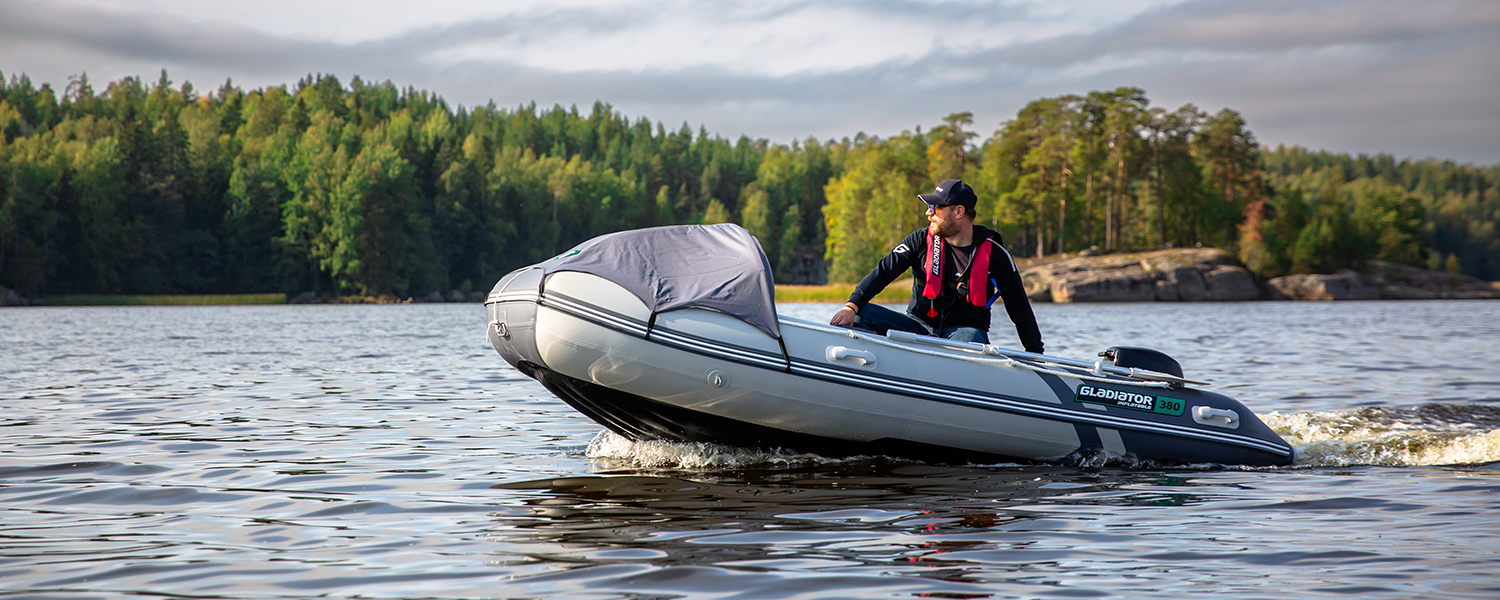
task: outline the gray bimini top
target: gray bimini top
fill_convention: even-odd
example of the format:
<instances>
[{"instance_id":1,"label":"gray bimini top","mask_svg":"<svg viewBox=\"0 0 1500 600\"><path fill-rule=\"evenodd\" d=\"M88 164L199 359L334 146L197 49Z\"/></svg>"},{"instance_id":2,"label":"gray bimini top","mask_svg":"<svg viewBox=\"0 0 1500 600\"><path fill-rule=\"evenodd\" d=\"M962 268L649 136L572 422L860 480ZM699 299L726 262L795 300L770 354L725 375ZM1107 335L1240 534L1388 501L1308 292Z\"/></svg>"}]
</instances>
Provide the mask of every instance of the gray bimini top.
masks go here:
<instances>
[{"instance_id":1,"label":"gray bimini top","mask_svg":"<svg viewBox=\"0 0 1500 600\"><path fill-rule=\"evenodd\" d=\"M540 265L546 274L562 271L584 272L605 278L632 292L655 313L690 307L713 309L742 319L777 339L781 338L774 303L774 284L769 262L756 239L748 231L734 224L671 226L625 231L596 237Z\"/></svg>"}]
</instances>

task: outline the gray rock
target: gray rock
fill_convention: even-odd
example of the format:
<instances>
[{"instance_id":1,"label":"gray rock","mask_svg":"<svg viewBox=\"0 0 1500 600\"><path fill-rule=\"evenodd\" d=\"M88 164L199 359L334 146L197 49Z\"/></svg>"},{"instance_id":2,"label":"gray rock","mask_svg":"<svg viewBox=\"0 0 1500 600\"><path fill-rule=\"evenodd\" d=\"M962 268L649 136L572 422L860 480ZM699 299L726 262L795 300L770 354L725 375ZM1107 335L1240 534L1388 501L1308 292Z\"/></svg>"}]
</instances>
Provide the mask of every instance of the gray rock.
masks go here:
<instances>
[{"instance_id":1,"label":"gray rock","mask_svg":"<svg viewBox=\"0 0 1500 600\"><path fill-rule=\"evenodd\" d=\"M1209 295L1209 299L1217 301L1244 301L1261 299L1266 296L1256 283L1254 278L1244 267L1226 265L1218 267L1203 275Z\"/></svg>"},{"instance_id":2,"label":"gray rock","mask_svg":"<svg viewBox=\"0 0 1500 600\"><path fill-rule=\"evenodd\" d=\"M446 301L442 293L435 291L415 301L419 302L436 303L441 303Z\"/></svg>"},{"instance_id":3,"label":"gray rock","mask_svg":"<svg viewBox=\"0 0 1500 600\"><path fill-rule=\"evenodd\" d=\"M1204 274L1198 269L1190 266L1177 267L1170 273L1168 281L1173 284L1178 296L1177 298L1168 298L1173 300L1200 301L1210 299L1208 284L1205 280Z\"/></svg>"},{"instance_id":4,"label":"gray rock","mask_svg":"<svg viewBox=\"0 0 1500 600\"><path fill-rule=\"evenodd\" d=\"M447 302L466 302L466 297L463 292L456 290L451 290L445 298Z\"/></svg>"},{"instance_id":5,"label":"gray rock","mask_svg":"<svg viewBox=\"0 0 1500 600\"><path fill-rule=\"evenodd\" d=\"M1151 301L1156 299L1157 292L1155 279L1142 271L1129 269L1100 273L1078 273L1058 279L1052 286L1052 295L1055 302L1112 302Z\"/></svg>"},{"instance_id":6,"label":"gray rock","mask_svg":"<svg viewBox=\"0 0 1500 600\"><path fill-rule=\"evenodd\" d=\"M1177 283L1171 281L1161 280L1156 281L1156 301L1177 301L1183 299Z\"/></svg>"},{"instance_id":7,"label":"gray rock","mask_svg":"<svg viewBox=\"0 0 1500 600\"><path fill-rule=\"evenodd\" d=\"M1500 299L1500 289L1493 284L1471 276L1424 269L1381 261L1372 260L1364 262L1363 269L1374 283L1381 286L1383 299L1424 299L1429 297L1444 299Z\"/></svg>"},{"instance_id":8,"label":"gray rock","mask_svg":"<svg viewBox=\"0 0 1500 600\"><path fill-rule=\"evenodd\" d=\"M1305 274L1284 276L1270 280L1267 284L1291 300L1333 301L1338 300L1372 300L1381 298L1380 287L1366 283L1359 273L1348 268L1333 274Z\"/></svg>"},{"instance_id":9,"label":"gray rock","mask_svg":"<svg viewBox=\"0 0 1500 600\"><path fill-rule=\"evenodd\" d=\"M309 291L305 291L292 297L287 300L287 304L310 304L316 302L316 293Z\"/></svg>"},{"instance_id":10,"label":"gray rock","mask_svg":"<svg viewBox=\"0 0 1500 600\"><path fill-rule=\"evenodd\" d=\"M487 292L478 291L473 291L468 294L468 302L485 302L488 296Z\"/></svg>"},{"instance_id":11,"label":"gray rock","mask_svg":"<svg viewBox=\"0 0 1500 600\"><path fill-rule=\"evenodd\" d=\"M40 305L44 303L39 299L31 300L26 298L18 293L14 290L0 286L0 306L23 306Z\"/></svg>"},{"instance_id":12,"label":"gray rock","mask_svg":"<svg viewBox=\"0 0 1500 600\"><path fill-rule=\"evenodd\" d=\"M1089 257L1085 252L1080 257L1033 261L1023 269L1023 280L1030 300L1037 302L1200 301L1250 300L1264 298L1267 294L1231 254L1224 250L1191 248Z\"/></svg>"},{"instance_id":13,"label":"gray rock","mask_svg":"<svg viewBox=\"0 0 1500 600\"><path fill-rule=\"evenodd\" d=\"M1270 280L1267 284L1282 296L1295 300L1445 299L1500 299L1500 290L1489 283L1471 276L1435 271L1381 261L1370 260L1363 263L1360 271L1345 269L1333 274L1291 275Z\"/></svg>"}]
</instances>

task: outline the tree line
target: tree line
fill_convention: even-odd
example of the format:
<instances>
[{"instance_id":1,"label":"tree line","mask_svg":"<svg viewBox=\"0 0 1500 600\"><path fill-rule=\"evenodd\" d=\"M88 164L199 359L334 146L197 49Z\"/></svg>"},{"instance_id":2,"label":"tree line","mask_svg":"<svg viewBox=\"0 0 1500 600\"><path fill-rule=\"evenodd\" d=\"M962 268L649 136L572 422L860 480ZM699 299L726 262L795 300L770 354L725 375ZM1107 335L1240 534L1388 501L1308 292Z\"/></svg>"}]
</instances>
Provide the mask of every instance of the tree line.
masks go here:
<instances>
[{"instance_id":1,"label":"tree line","mask_svg":"<svg viewBox=\"0 0 1500 600\"><path fill-rule=\"evenodd\" d=\"M972 184L979 196L978 222L1000 231L1015 254L1031 256L1096 248L1105 251L1187 245L1233 245L1247 206L1263 195L1259 147L1238 113L1227 108L1211 116L1189 104L1172 111L1150 106L1142 89L1121 89L1035 100L976 146L971 112L950 115L937 127L855 145L846 161L846 174L829 185L828 244L834 279L847 280L872 266L874 249L926 222L919 205L901 201L929 188L934 180L959 177Z\"/></svg>"},{"instance_id":2,"label":"tree line","mask_svg":"<svg viewBox=\"0 0 1500 600\"><path fill-rule=\"evenodd\" d=\"M1280 147L1262 154L1268 193L1260 203L1249 208L1239 249L1247 264L1268 276L1288 273L1321 272L1352 266L1365 259L1375 259L1476 276L1491 281L1500 280L1500 165L1483 167L1436 159L1399 160L1388 154L1353 156Z\"/></svg>"},{"instance_id":3,"label":"tree line","mask_svg":"<svg viewBox=\"0 0 1500 600\"><path fill-rule=\"evenodd\" d=\"M775 144L742 136L736 140L623 115L602 102L583 113L575 107L454 107L431 92L327 75L247 91L228 82L205 94L162 73L155 83L125 77L97 92L86 76L74 77L61 92L18 75L0 79L0 284L28 295L295 292L410 297L434 291L484 289L509 270L541 260L603 232L676 223L739 222L759 238L782 282L854 281L902 235L925 222L914 196L944 178L963 177L980 192L980 221L1001 231L1020 256L1097 247L1110 250L1193 244L1235 246L1265 274L1327 268L1369 256L1450 267L1485 276L1500 268L1496 246L1495 168L1314 153L1299 149L1263 151L1232 109L1209 115L1189 105L1172 111L1155 108L1134 88L1038 100L978 143L970 113L953 114L928 131Z\"/></svg>"},{"instance_id":4,"label":"tree line","mask_svg":"<svg viewBox=\"0 0 1500 600\"><path fill-rule=\"evenodd\" d=\"M1102 252L1192 246L1215 246L1236 250L1249 268L1265 278L1294 273L1326 273L1374 259L1473 275L1490 280L1500 280L1500 193L1500 165L1480 167L1433 159L1399 161L1387 154L1353 156L1282 147L1262 148L1237 111L1225 108L1211 114L1189 103L1175 109L1151 106L1143 89L1126 88L1034 100L987 138L977 141L971 113L954 113L933 129L855 141L847 153L844 173L829 183L825 211L831 279L855 281L877 261L890 243L925 222L921 202L906 200L944 178L961 177L974 186L980 198L977 221L1001 232L1014 255L1031 256L1096 249Z\"/></svg>"},{"instance_id":5,"label":"tree line","mask_svg":"<svg viewBox=\"0 0 1500 600\"><path fill-rule=\"evenodd\" d=\"M743 137L735 141L639 119L632 121L601 102L585 114L574 107L454 107L427 91L323 75L247 92L229 82L203 95L188 82L175 87L164 72L155 84L125 77L97 93L85 76L73 79L62 93L15 75L0 90L0 284L30 294L122 293L147 294L318 290L325 293L408 296L453 289L483 289L511 269L542 260L595 235L625 229L677 223L740 220L760 236L779 267L800 249L822 248L822 184L836 168L837 147L812 141L782 147Z\"/></svg>"}]
</instances>

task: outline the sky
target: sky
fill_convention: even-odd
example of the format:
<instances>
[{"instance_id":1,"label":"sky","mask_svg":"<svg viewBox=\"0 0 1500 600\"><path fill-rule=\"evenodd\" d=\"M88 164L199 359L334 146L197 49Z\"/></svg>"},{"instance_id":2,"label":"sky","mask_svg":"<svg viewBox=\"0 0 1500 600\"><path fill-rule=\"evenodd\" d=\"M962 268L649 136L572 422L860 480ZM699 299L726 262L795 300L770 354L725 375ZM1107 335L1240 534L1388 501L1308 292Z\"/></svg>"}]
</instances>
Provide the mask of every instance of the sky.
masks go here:
<instances>
[{"instance_id":1,"label":"sky","mask_svg":"<svg viewBox=\"0 0 1500 600\"><path fill-rule=\"evenodd\" d=\"M1212 113L1226 107L1239 111L1260 142L1350 153L1389 153L1401 158L1440 158L1487 165L1500 164L1500 0L1091 0L923 1L671 0L355 1L289 0L0 0L0 71L7 79L21 73L62 90L71 77L85 72L96 87L129 75L155 82L164 68L176 84L187 81L207 93L229 79L244 89L292 83L313 72L431 90L454 104L590 106L603 100L625 115L735 138L744 135L780 143L868 134L886 136L939 124L950 113L971 111L975 130L986 137L1033 99L1130 86L1144 88L1153 105L1173 109L1189 102Z\"/></svg>"}]
</instances>

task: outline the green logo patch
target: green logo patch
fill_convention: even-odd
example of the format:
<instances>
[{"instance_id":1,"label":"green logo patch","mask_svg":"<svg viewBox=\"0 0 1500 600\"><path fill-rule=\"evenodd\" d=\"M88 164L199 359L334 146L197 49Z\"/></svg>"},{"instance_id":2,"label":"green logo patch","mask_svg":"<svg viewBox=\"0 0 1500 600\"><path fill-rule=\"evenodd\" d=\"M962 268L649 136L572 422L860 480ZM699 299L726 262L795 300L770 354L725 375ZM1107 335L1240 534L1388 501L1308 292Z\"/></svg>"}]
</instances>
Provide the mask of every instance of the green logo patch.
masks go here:
<instances>
[{"instance_id":1,"label":"green logo patch","mask_svg":"<svg viewBox=\"0 0 1500 600\"><path fill-rule=\"evenodd\" d=\"M1185 404L1184 400L1128 391L1106 388L1088 384L1082 384L1076 390L1076 401L1108 405L1180 417L1184 412Z\"/></svg>"}]
</instances>

